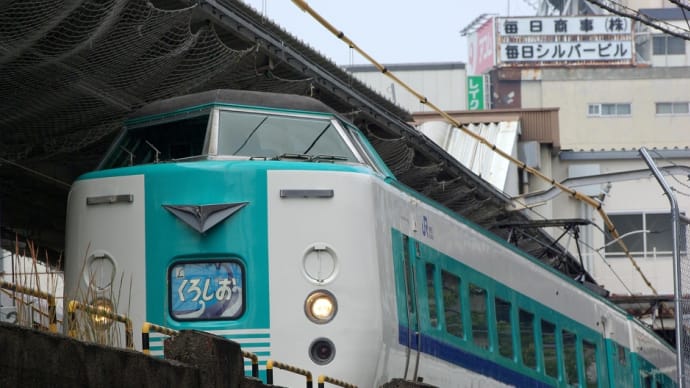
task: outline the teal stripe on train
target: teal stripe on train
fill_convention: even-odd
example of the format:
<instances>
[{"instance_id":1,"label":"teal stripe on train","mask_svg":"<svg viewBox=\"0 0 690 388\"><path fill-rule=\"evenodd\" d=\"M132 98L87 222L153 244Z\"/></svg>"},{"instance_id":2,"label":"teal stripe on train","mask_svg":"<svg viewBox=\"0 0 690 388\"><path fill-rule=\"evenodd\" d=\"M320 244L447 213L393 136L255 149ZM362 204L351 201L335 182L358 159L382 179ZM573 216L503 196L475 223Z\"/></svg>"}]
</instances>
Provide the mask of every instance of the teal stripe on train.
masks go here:
<instances>
[{"instance_id":1,"label":"teal stripe on train","mask_svg":"<svg viewBox=\"0 0 690 388\"><path fill-rule=\"evenodd\" d=\"M557 312L417 240L393 229L392 238L399 328L406 333L414 332L418 317L422 343L418 345L416 339L401 335L400 344L414 348L421 347L422 351L443 358L447 361L489 376L505 383L521 385L528 381L541 385L561 385L564 381L577 382L583 386L604 387L641 387L644 381L655 382L664 387L674 387L672 380L638 355L609 340L605 340L600 333ZM502 322L504 328L509 325L509 348L506 352L505 342L499 342L500 337L496 306L499 300L509 306L510 322ZM449 285L459 288L461 319L453 324L444 309L453 303L454 294ZM477 303L477 299L470 300L470 284L485 291L484 315L473 313L469 306ZM529 342L520 337L525 331L525 326L521 326L520 311L532 314ZM411 292L417 293L417 306L408 311L406 303ZM552 335L545 334L542 320L553 324ZM566 332L571 342L569 347L562 345ZM544 338L553 338L553 344L544 344ZM534 359L526 359L525 354L533 355ZM522 352L527 345L529 351ZM453 325L462 329L452 329ZM638 376L632 371L640 371Z\"/></svg>"}]
</instances>

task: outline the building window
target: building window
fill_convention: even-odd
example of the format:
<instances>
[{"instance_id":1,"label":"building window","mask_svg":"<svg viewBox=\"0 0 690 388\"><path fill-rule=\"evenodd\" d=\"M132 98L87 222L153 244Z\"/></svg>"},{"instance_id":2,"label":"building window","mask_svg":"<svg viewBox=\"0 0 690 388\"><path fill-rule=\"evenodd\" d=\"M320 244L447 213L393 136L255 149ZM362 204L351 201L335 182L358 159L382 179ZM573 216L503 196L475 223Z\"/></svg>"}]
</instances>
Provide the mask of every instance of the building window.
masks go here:
<instances>
[{"instance_id":1,"label":"building window","mask_svg":"<svg viewBox=\"0 0 690 388\"><path fill-rule=\"evenodd\" d=\"M588 116L599 117L626 116L631 116L631 103L596 103L594 104L588 104Z\"/></svg>"},{"instance_id":2,"label":"building window","mask_svg":"<svg viewBox=\"0 0 690 388\"><path fill-rule=\"evenodd\" d=\"M610 219L615 226L620 239L624 242L630 253L637 257L648 258L652 258L659 255L670 256L673 250L672 220L670 213L637 213L633 214L622 214L610 215ZM618 244L618 240L615 240L607 233L605 247L606 257L624 257L625 254L622 247ZM681 246L681 250L685 250L684 239L679 239ZM679 235L684 236L684 230Z\"/></svg>"},{"instance_id":3,"label":"building window","mask_svg":"<svg viewBox=\"0 0 690 388\"><path fill-rule=\"evenodd\" d=\"M658 35L653 37L653 55L684 55L686 51L685 48L685 40L679 37L663 35Z\"/></svg>"},{"instance_id":4,"label":"building window","mask_svg":"<svg viewBox=\"0 0 690 388\"><path fill-rule=\"evenodd\" d=\"M686 115L690 114L690 102L657 102L656 105L656 115Z\"/></svg>"}]
</instances>

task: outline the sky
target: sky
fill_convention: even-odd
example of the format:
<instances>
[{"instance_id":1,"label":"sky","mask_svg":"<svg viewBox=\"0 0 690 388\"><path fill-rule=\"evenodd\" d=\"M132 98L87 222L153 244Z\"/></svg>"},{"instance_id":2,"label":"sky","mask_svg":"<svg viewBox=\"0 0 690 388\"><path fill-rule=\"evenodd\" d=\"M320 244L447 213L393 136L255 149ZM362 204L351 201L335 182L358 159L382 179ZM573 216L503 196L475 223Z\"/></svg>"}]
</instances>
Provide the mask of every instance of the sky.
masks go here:
<instances>
[{"instance_id":1,"label":"sky","mask_svg":"<svg viewBox=\"0 0 690 388\"><path fill-rule=\"evenodd\" d=\"M533 16L537 11L528 3L537 4L538 0L428 0L423 2L407 0L305 0L307 4L337 29L343 32L351 41L381 64L448 62L467 62L467 38L460 35L460 31L482 13L493 13L502 16ZM348 48L346 44L334 36L319 23L290 0L242 0L259 12L339 65L368 64L367 60Z\"/></svg>"}]
</instances>

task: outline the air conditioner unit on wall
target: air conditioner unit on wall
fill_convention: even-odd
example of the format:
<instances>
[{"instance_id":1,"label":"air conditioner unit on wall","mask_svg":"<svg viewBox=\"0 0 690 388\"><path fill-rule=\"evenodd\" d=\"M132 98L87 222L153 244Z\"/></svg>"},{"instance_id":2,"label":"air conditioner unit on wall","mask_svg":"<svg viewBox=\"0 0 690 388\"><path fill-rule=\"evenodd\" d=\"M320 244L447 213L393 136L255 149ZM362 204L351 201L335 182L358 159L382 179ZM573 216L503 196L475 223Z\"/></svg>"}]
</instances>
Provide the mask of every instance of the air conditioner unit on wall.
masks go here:
<instances>
[{"instance_id":1,"label":"air conditioner unit on wall","mask_svg":"<svg viewBox=\"0 0 690 388\"><path fill-rule=\"evenodd\" d=\"M13 323L17 323L17 312L16 307L12 306L8 306L2 307L0 305L0 322Z\"/></svg>"}]
</instances>

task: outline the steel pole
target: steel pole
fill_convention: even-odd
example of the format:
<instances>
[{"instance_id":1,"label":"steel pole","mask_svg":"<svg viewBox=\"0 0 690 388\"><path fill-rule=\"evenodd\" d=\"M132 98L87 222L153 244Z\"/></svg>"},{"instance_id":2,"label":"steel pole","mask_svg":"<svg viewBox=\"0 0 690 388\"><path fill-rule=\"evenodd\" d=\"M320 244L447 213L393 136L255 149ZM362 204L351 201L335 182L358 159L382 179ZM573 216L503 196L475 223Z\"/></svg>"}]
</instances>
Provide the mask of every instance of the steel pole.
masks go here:
<instances>
[{"instance_id":1,"label":"steel pole","mask_svg":"<svg viewBox=\"0 0 690 388\"><path fill-rule=\"evenodd\" d=\"M671 207L672 223L673 245L673 267L674 293L675 325L675 334L677 358L677 365L678 387L681 388L685 387L684 380L683 345L682 330L682 322L683 310L681 304L682 293L680 251L678 238L680 215L678 205L675 196L652 159L646 149L643 146L639 151L642 157L667 195Z\"/></svg>"}]
</instances>

